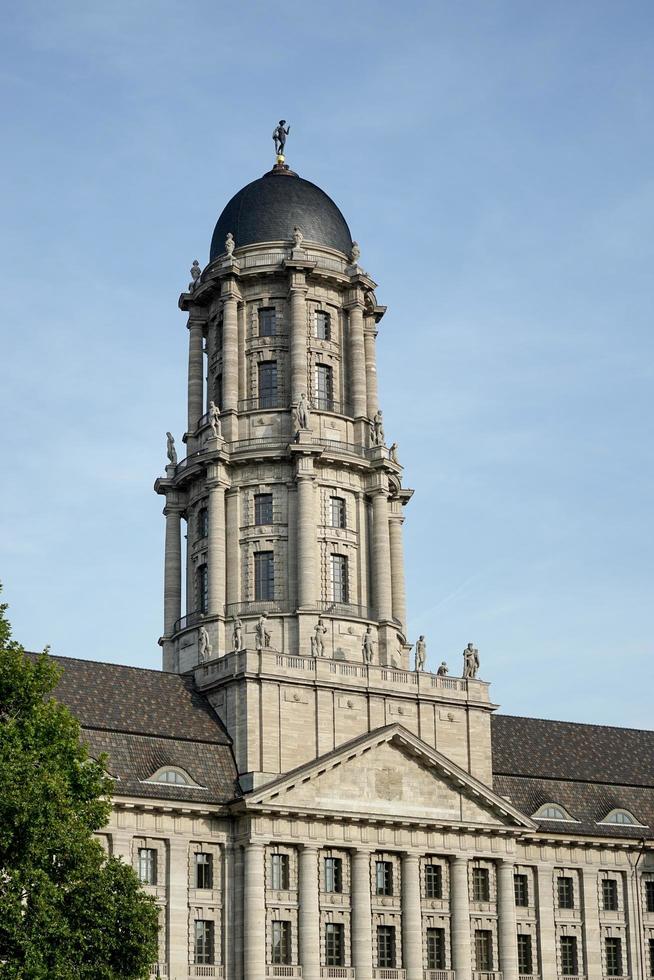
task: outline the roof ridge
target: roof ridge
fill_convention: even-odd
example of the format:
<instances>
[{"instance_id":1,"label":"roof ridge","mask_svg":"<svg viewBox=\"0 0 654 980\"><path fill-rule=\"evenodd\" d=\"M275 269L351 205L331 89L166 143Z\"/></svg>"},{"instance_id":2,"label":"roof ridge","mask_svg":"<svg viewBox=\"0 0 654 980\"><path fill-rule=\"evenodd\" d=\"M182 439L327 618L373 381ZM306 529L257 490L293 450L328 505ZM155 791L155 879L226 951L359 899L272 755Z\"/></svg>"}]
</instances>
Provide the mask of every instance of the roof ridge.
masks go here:
<instances>
[{"instance_id":1,"label":"roof ridge","mask_svg":"<svg viewBox=\"0 0 654 980\"><path fill-rule=\"evenodd\" d=\"M51 659L57 661L72 661L76 663L86 663L132 670L143 671L157 674L163 676L183 677L187 675L172 671L165 671L159 668L151 668L128 664L124 664L108 661L96 660L91 658L77 657L48 653L47 656ZM41 656L42 652L30 651L24 650L25 654L32 656Z\"/></svg>"},{"instance_id":2,"label":"roof ridge","mask_svg":"<svg viewBox=\"0 0 654 980\"><path fill-rule=\"evenodd\" d=\"M549 718L537 718L529 716L510 715L499 712L491 716L491 719L500 718L511 719L521 721L528 721L543 722L547 724L558 724L569 725L577 727L594 728L599 728L605 730L611 730L623 733L626 732L654 735L654 729L643 729L624 726L603 724L591 722L585 722L569 721L561 719Z\"/></svg>"}]
</instances>

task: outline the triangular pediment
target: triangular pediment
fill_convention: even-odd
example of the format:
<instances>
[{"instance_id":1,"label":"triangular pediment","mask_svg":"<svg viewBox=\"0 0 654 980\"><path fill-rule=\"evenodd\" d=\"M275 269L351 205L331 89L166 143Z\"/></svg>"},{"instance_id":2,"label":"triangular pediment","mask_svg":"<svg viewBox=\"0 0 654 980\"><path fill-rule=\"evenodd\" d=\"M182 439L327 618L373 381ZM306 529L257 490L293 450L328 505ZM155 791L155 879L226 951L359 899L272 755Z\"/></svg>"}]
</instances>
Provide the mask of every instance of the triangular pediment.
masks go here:
<instances>
[{"instance_id":1,"label":"triangular pediment","mask_svg":"<svg viewBox=\"0 0 654 980\"><path fill-rule=\"evenodd\" d=\"M457 765L401 726L395 724L364 735L260 788L245 798L248 809L260 807L318 813L331 812L355 818L369 817L426 822L433 824L535 827L531 819Z\"/></svg>"}]
</instances>

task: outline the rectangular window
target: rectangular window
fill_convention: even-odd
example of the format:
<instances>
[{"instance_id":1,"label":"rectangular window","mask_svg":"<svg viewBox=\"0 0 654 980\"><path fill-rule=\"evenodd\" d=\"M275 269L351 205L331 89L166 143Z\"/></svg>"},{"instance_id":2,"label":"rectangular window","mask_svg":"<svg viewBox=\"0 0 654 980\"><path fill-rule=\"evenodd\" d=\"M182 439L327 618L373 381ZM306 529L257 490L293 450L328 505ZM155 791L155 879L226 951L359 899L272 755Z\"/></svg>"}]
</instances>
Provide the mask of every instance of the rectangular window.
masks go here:
<instances>
[{"instance_id":1,"label":"rectangular window","mask_svg":"<svg viewBox=\"0 0 654 980\"><path fill-rule=\"evenodd\" d=\"M575 907L574 902L574 885L572 877L564 876L559 876L557 882L558 904L559 908L572 909Z\"/></svg>"},{"instance_id":2,"label":"rectangular window","mask_svg":"<svg viewBox=\"0 0 654 980\"><path fill-rule=\"evenodd\" d=\"M518 933L517 938L518 968L518 972L521 976L533 974L533 964L531 934L526 934Z\"/></svg>"},{"instance_id":3,"label":"rectangular window","mask_svg":"<svg viewBox=\"0 0 654 980\"><path fill-rule=\"evenodd\" d=\"M622 942L620 937L605 937L605 944L606 974L609 977L618 977L623 975L622 962Z\"/></svg>"},{"instance_id":4,"label":"rectangular window","mask_svg":"<svg viewBox=\"0 0 654 980\"><path fill-rule=\"evenodd\" d=\"M254 554L255 566L255 601L270 601L274 599L274 552L258 552Z\"/></svg>"},{"instance_id":5,"label":"rectangular window","mask_svg":"<svg viewBox=\"0 0 654 980\"><path fill-rule=\"evenodd\" d=\"M316 364L316 396L314 400L314 405L316 409L330 411L334 409L333 400L333 372L331 366L322 364Z\"/></svg>"},{"instance_id":6,"label":"rectangular window","mask_svg":"<svg viewBox=\"0 0 654 980\"><path fill-rule=\"evenodd\" d=\"M577 938L574 936L560 936L560 943L561 973L565 976L578 976Z\"/></svg>"},{"instance_id":7,"label":"rectangular window","mask_svg":"<svg viewBox=\"0 0 654 980\"><path fill-rule=\"evenodd\" d=\"M194 960L196 964L214 964L214 925L213 921L205 920L195 920L194 929Z\"/></svg>"},{"instance_id":8,"label":"rectangular window","mask_svg":"<svg viewBox=\"0 0 654 980\"><path fill-rule=\"evenodd\" d=\"M258 312L259 336L274 336L276 332L276 312L274 307L261 307Z\"/></svg>"},{"instance_id":9,"label":"rectangular window","mask_svg":"<svg viewBox=\"0 0 654 980\"><path fill-rule=\"evenodd\" d=\"M210 853L195 853L195 887L198 889L213 889L213 857Z\"/></svg>"},{"instance_id":10,"label":"rectangular window","mask_svg":"<svg viewBox=\"0 0 654 980\"><path fill-rule=\"evenodd\" d=\"M427 969L434 970L446 970L446 965L445 929L441 928L433 928L429 927L426 932L427 944Z\"/></svg>"},{"instance_id":11,"label":"rectangular window","mask_svg":"<svg viewBox=\"0 0 654 980\"><path fill-rule=\"evenodd\" d=\"M223 377L222 373L215 374L214 383L214 401L218 408L222 408L223 402Z\"/></svg>"},{"instance_id":12,"label":"rectangular window","mask_svg":"<svg viewBox=\"0 0 654 980\"><path fill-rule=\"evenodd\" d=\"M273 521L273 493L263 493L254 495L255 525L260 525L271 524Z\"/></svg>"},{"instance_id":13,"label":"rectangular window","mask_svg":"<svg viewBox=\"0 0 654 980\"><path fill-rule=\"evenodd\" d=\"M442 866L434 864L429 864L424 867L425 887L425 898L442 899Z\"/></svg>"},{"instance_id":14,"label":"rectangular window","mask_svg":"<svg viewBox=\"0 0 654 980\"><path fill-rule=\"evenodd\" d=\"M342 893L343 889L342 878L342 859L333 857L326 857L324 860L324 891L330 893Z\"/></svg>"},{"instance_id":15,"label":"rectangular window","mask_svg":"<svg viewBox=\"0 0 654 980\"><path fill-rule=\"evenodd\" d=\"M378 968L396 968L396 962L395 926L377 925L377 964Z\"/></svg>"},{"instance_id":16,"label":"rectangular window","mask_svg":"<svg viewBox=\"0 0 654 980\"><path fill-rule=\"evenodd\" d=\"M139 879L143 884L152 885L157 885L157 850L149 848L139 848L138 855Z\"/></svg>"},{"instance_id":17,"label":"rectangular window","mask_svg":"<svg viewBox=\"0 0 654 980\"><path fill-rule=\"evenodd\" d=\"M222 316L215 323L215 348L218 353L222 353L223 345L224 328Z\"/></svg>"},{"instance_id":18,"label":"rectangular window","mask_svg":"<svg viewBox=\"0 0 654 980\"><path fill-rule=\"evenodd\" d=\"M492 932L489 930L475 930L475 959L477 971L493 971L493 955Z\"/></svg>"},{"instance_id":19,"label":"rectangular window","mask_svg":"<svg viewBox=\"0 0 654 980\"><path fill-rule=\"evenodd\" d=\"M344 958L344 925L341 923L325 923L325 965L333 967L341 967L345 965Z\"/></svg>"},{"instance_id":20,"label":"rectangular window","mask_svg":"<svg viewBox=\"0 0 654 980\"><path fill-rule=\"evenodd\" d=\"M272 923L272 936L271 959L272 964L291 964L291 923L287 920L274 920Z\"/></svg>"},{"instance_id":21,"label":"rectangular window","mask_svg":"<svg viewBox=\"0 0 654 980\"><path fill-rule=\"evenodd\" d=\"M344 498L333 496L330 499L330 521L332 527L344 529L346 526L346 506Z\"/></svg>"},{"instance_id":22,"label":"rectangular window","mask_svg":"<svg viewBox=\"0 0 654 980\"><path fill-rule=\"evenodd\" d=\"M618 882L614 879L604 878L602 881L602 902L604 911L618 911Z\"/></svg>"},{"instance_id":23,"label":"rectangular window","mask_svg":"<svg viewBox=\"0 0 654 980\"><path fill-rule=\"evenodd\" d=\"M208 509L206 506L202 506L198 511L197 524L197 533L199 538L207 537L208 533Z\"/></svg>"},{"instance_id":24,"label":"rectangular window","mask_svg":"<svg viewBox=\"0 0 654 980\"><path fill-rule=\"evenodd\" d=\"M645 880L645 892L646 908L647 912L654 912L654 879Z\"/></svg>"},{"instance_id":25,"label":"rectangular window","mask_svg":"<svg viewBox=\"0 0 654 980\"><path fill-rule=\"evenodd\" d=\"M348 560L346 556L338 554L331 554L331 561L332 583L332 601L339 603L349 603Z\"/></svg>"},{"instance_id":26,"label":"rectangular window","mask_svg":"<svg viewBox=\"0 0 654 980\"><path fill-rule=\"evenodd\" d=\"M277 407L277 361L264 361L259 364L258 369L258 384L259 408L272 408Z\"/></svg>"},{"instance_id":27,"label":"rectangular window","mask_svg":"<svg viewBox=\"0 0 654 980\"><path fill-rule=\"evenodd\" d=\"M472 872L473 902L482 902L486 903L490 902L490 877L488 868L473 867Z\"/></svg>"},{"instance_id":28,"label":"rectangular window","mask_svg":"<svg viewBox=\"0 0 654 980\"><path fill-rule=\"evenodd\" d=\"M514 881L515 905L521 907L527 907L529 904L529 899L528 878L527 874L514 874Z\"/></svg>"},{"instance_id":29,"label":"rectangular window","mask_svg":"<svg viewBox=\"0 0 654 980\"><path fill-rule=\"evenodd\" d=\"M393 895L393 867L392 862L379 860L375 864L375 894L380 895Z\"/></svg>"},{"instance_id":30,"label":"rectangular window","mask_svg":"<svg viewBox=\"0 0 654 980\"><path fill-rule=\"evenodd\" d=\"M197 608L202 613L208 613L208 565L202 564L197 567Z\"/></svg>"},{"instance_id":31,"label":"rectangular window","mask_svg":"<svg viewBox=\"0 0 654 980\"><path fill-rule=\"evenodd\" d=\"M288 890L290 885L289 876L289 856L285 854L271 854L271 887L276 890Z\"/></svg>"},{"instance_id":32,"label":"rectangular window","mask_svg":"<svg viewBox=\"0 0 654 980\"><path fill-rule=\"evenodd\" d=\"M649 975L654 978L654 938L650 937L648 942L649 954Z\"/></svg>"},{"instance_id":33,"label":"rectangular window","mask_svg":"<svg viewBox=\"0 0 654 980\"><path fill-rule=\"evenodd\" d=\"M331 331L330 314L319 309L316 313L316 338L324 340L331 340Z\"/></svg>"}]
</instances>

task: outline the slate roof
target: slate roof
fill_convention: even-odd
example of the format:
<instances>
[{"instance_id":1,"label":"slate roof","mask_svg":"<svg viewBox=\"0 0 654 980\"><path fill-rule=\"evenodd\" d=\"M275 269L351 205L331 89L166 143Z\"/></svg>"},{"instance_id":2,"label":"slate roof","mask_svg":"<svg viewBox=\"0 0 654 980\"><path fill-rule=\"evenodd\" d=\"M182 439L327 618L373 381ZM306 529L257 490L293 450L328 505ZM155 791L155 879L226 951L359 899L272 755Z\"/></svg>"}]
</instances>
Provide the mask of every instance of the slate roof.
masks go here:
<instances>
[{"instance_id":1,"label":"slate roof","mask_svg":"<svg viewBox=\"0 0 654 980\"><path fill-rule=\"evenodd\" d=\"M491 722L494 789L531 817L544 803L560 803L577 822L537 821L540 829L554 833L651 839L654 835L654 731L650 731L518 717L495 714ZM599 823L615 808L627 809L644 826L608 825Z\"/></svg>"}]
</instances>

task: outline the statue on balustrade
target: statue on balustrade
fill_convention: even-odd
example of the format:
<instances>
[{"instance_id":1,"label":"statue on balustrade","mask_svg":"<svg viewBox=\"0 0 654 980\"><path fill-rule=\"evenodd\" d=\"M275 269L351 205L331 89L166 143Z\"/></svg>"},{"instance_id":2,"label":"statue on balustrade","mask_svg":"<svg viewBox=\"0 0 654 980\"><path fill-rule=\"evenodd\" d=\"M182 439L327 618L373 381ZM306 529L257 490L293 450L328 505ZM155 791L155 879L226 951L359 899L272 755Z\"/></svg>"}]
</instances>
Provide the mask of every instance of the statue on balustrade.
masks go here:
<instances>
[{"instance_id":1,"label":"statue on balustrade","mask_svg":"<svg viewBox=\"0 0 654 980\"><path fill-rule=\"evenodd\" d=\"M225 242L225 252L228 258L232 258L235 246L235 241L232 233L228 232Z\"/></svg>"},{"instance_id":2,"label":"statue on balustrade","mask_svg":"<svg viewBox=\"0 0 654 980\"><path fill-rule=\"evenodd\" d=\"M243 624L239 617L235 616L233 618L232 644L234 651L239 651L243 648L242 636Z\"/></svg>"},{"instance_id":3,"label":"statue on balustrade","mask_svg":"<svg viewBox=\"0 0 654 980\"><path fill-rule=\"evenodd\" d=\"M170 432L166 432L167 440L167 457L171 466L176 466L178 461L174 438Z\"/></svg>"},{"instance_id":4,"label":"statue on balustrade","mask_svg":"<svg viewBox=\"0 0 654 980\"><path fill-rule=\"evenodd\" d=\"M212 647L208 633L205 627L201 626L198 633L198 640L199 660L204 663L211 659L212 653Z\"/></svg>"},{"instance_id":5,"label":"statue on balustrade","mask_svg":"<svg viewBox=\"0 0 654 980\"><path fill-rule=\"evenodd\" d=\"M191 280L188 287L189 292L191 292L197 287L199 278L200 278L202 271L197 259L193 261L192 266L190 270Z\"/></svg>"},{"instance_id":6,"label":"statue on balustrade","mask_svg":"<svg viewBox=\"0 0 654 980\"><path fill-rule=\"evenodd\" d=\"M267 617L265 613L262 613L259 618L255 627L255 642L256 650L259 651L270 647L271 639L271 634L266 628Z\"/></svg>"},{"instance_id":7,"label":"statue on balustrade","mask_svg":"<svg viewBox=\"0 0 654 980\"><path fill-rule=\"evenodd\" d=\"M297 424L299 429L309 429L310 409L306 393L301 391L297 403Z\"/></svg>"},{"instance_id":8,"label":"statue on balustrade","mask_svg":"<svg viewBox=\"0 0 654 980\"><path fill-rule=\"evenodd\" d=\"M303 234L301 230L298 226L295 226L293 230L293 236L292 234L295 249L300 249L304 238Z\"/></svg>"},{"instance_id":9,"label":"statue on balustrade","mask_svg":"<svg viewBox=\"0 0 654 980\"><path fill-rule=\"evenodd\" d=\"M362 649L363 659L366 664L372 664L374 655L374 650L371 626L368 625L362 639Z\"/></svg>"},{"instance_id":10,"label":"statue on balustrade","mask_svg":"<svg viewBox=\"0 0 654 980\"><path fill-rule=\"evenodd\" d=\"M479 657L478 650L474 647L473 643L468 643L467 646L463 652L464 663L463 676L466 679L476 679L479 668Z\"/></svg>"},{"instance_id":11,"label":"statue on balustrade","mask_svg":"<svg viewBox=\"0 0 654 980\"><path fill-rule=\"evenodd\" d=\"M389 457L392 463L399 465L398 452L398 445L396 441L389 447Z\"/></svg>"},{"instance_id":12,"label":"statue on balustrade","mask_svg":"<svg viewBox=\"0 0 654 980\"><path fill-rule=\"evenodd\" d=\"M423 671L426 660L426 643L424 635L420 635L416 642L415 651L415 671Z\"/></svg>"},{"instance_id":13,"label":"statue on balustrade","mask_svg":"<svg viewBox=\"0 0 654 980\"><path fill-rule=\"evenodd\" d=\"M449 669L445 661L441 663L437 670L437 676L447 676L449 673Z\"/></svg>"},{"instance_id":14,"label":"statue on balustrade","mask_svg":"<svg viewBox=\"0 0 654 980\"><path fill-rule=\"evenodd\" d=\"M222 432L220 416L220 410L213 400L210 401L209 414L209 421L214 438L221 439L222 437Z\"/></svg>"},{"instance_id":15,"label":"statue on balustrade","mask_svg":"<svg viewBox=\"0 0 654 980\"><path fill-rule=\"evenodd\" d=\"M374 417L370 422L370 437L372 445L383 446L385 445L385 435L383 425L383 417L382 412L379 408Z\"/></svg>"},{"instance_id":16,"label":"statue on balustrade","mask_svg":"<svg viewBox=\"0 0 654 980\"><path fill-rule=\"evenodd\" d=\"M311 639L311 652L313 657L324 657L324 642L323 637L327 632L327 628L324 623L320 616L314 630L314 635Z\"/></svg>"}]
</instances>

